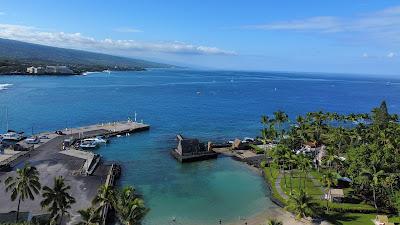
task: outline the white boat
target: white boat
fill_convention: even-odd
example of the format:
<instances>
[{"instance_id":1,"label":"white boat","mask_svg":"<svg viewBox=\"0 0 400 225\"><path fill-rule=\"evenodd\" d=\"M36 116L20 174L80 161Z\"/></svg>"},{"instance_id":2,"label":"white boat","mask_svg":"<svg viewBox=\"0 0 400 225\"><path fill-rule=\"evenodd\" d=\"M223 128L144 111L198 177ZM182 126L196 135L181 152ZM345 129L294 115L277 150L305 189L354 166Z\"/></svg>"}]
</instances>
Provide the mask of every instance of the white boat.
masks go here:
<instances>
[{"instance_id":1,"label":"white boat","mask_svg":"<svg viewBox=\"0 0 400 225\"><path fill-rule=\"evenodd\" d=\"M28 144L36 144L40 143L40 138L36 136L32 136L34 137L30 137L26 139L25 138L25 143Z\"/></svg>"},{"instance_id":2,"label":"white boat","mask_svg":"<svg viewBox=\"0 0 400 225\"><path fill-rule=\"evenodd\" d=\"M80 148L85 149L94 149L98 147L98 143L97 143L93 141L82 141L80 145L79 146Z\"/></svg>"},{"instance_id":3,"label":"white boat","mask_svg":"<svg viewBox=\"0 0 400 225\"><path fill-rule=\"evenodd\" d=\"M4 140L13 141L19 141L23 139L23 135L15 132L9 131L11 132L8 132L2 135L2 139Z\"/></svg>"},{"instance_id":4,"label":"white boat","mask_svg":"<svg viewBox=\"0 0 400 225\"><path fill-rule=\"evenodd\" d=\"M88 141L86 142L93 142L97 144L104 144L108 142L107 140L100 136L98 136L94 138L88 138L83 140L84 142Z\"/></svg>"}]
</instances>

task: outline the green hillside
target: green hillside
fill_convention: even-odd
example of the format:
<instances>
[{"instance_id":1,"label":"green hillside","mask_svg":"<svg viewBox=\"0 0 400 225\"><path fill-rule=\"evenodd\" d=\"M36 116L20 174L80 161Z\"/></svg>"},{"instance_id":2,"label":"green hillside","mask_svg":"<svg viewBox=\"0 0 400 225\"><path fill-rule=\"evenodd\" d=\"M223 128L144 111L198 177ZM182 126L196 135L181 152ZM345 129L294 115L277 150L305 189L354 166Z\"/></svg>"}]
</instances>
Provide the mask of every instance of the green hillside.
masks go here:
<instances>
[{"instance_id":1,"label":"green hillside","mask_svg":"<svg viewBox=\"0 0 400 225\"><path fill-rule=\"evenodd\" d=\"M76 73L80 73L88 71L99 71L107 69L114 70L143 70L146 68L159 68L172 67L169 65L158 63L137 59L115 56L104 54L85 51L62 48L47 46L0 38L0 73L24 73L27 67L32 66L61 65L65 65L72 69Z\"/></svg>"}]
</instances>

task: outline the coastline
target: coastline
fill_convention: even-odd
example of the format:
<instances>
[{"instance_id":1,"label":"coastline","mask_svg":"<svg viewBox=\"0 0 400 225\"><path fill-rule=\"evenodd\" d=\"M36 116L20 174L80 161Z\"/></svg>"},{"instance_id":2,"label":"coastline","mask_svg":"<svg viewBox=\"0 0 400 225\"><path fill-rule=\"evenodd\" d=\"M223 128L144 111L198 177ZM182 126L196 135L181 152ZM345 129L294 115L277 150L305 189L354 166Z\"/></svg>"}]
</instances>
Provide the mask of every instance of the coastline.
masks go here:
<instances>
[{"instance_id":1,"label":"coastline","mask_svg":"<svg viewBox=\"0 0 400 225\"><path fill-rule=\"evenodd\" d=\"M245 165L251 170L259 175L264 181L267 187L271 191L268 197L271 201L274 204L268 208L263 210L260 212L250 216L248 218L244 218L236 219L226 224L231 225L242 225L246 223L248 225L264 225L268 220L273 219L282 222L286 225L310 225L315 223L304 219L300 220L295 219L295 216L291 213L285 210L281 205L277 203L275 199L273 198L272 193L271 185L268 180L264 177L264 173L262 169L255 166L251 164L243 158L238 157L237 154L230 152L225 148L221 151L217 151L225 157L229 157L233 160L240 161Z\"/></svg>"},{"instance_id":2,"label":"coastline","mask_svg":"<svg viewBox=\"0 0 400 225\"><path fill-rule=\"evenodd\" d=\"M265 225L268 220L273 219L281 222L285 225L310 225L314 224L314 223L304 220L296 220L293 214L277 206L275 206L261 212L257 214L251 216L247 218L240 219L230 223L227 224L230 225L242 225L246 223L248 224L246 225Z\"/></svg>"},{"instance_id":3,"label":"coastline","mask_svg":"<svg viewBox=\"0 0 400 225\"><path fill-rule=\"evenodd\" d=\"M106 71L79 71L81 72L67 73L46 73L36 74L24 72L4 72L0 73L0 76L8 76L6 75L15 76L83 76L96 73L102 73ZM127 69L121 70L112 70L115 71L127 71L134 72L147 71L147 68L139 68L141 69L137 69L125 70Z\"/></svg>"}]
</instances>

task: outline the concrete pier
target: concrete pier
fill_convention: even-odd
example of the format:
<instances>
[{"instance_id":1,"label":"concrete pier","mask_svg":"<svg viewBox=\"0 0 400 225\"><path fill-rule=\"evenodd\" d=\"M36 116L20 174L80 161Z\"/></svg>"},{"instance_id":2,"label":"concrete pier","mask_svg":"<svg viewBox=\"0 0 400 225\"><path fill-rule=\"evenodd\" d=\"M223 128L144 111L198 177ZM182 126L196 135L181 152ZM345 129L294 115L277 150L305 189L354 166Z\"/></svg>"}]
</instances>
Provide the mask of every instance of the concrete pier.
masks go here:
<instances>
[{"instance_id":1,"label":"concrete pier","mask_svg":"<svg viewBox=\"0 0 400 225\"><path fill-rule=\"evenodd\" d=\"M105 184L113 186L116 166L102 161L94 153L74 150L66 150L62 151L62 145L65 139L72 138L76 139L93 137L98 135L109 137L119 135L125 135L141 131L147 130L151 127L145 124L127 121L113 123L99 124L64 130L62 135L54 132L45 132L35 135L42 138L39 144L31 145L27 145L23 140L17 144L27 148L27 151L18 152L14 151L6 152L13 155L5 157L0 163L4 167L10 170L0 172L0 180L4 181L7 177L16 175L15 168L21 166L26 163L36 167L40 174L40 181L42 185L52 187L56 176L63 176L67 184L71 186L70 194L76 199L76 203L72 205L70 210L71 216L67 224L76 224L79 220L78 210L90 207L92 199L96 196L99 186ZM5 193L5 186L1 183L0 188L0 213L6 213L17 209L17 202L10 201L10 193ZM21 205L21 212L30 212L34 215L39 215L48 212L40 207L41 195L36 195L34 201L26 200ZM85 166L88 174L81 174Z\"/></svg>"},{"instance_id":2,"label":"concrete pier","mask_svg":"<svg viewBox=\"0 0 400 225\"><path fill-rule=\"evenodd\" d=\"M64 135L56 134L56 131L50 132L44 132L34 135L40 137L47 137L40 139L40 143L32 145L33 144L28 144L23 140L16 143L20 146L26 150L24 151L8 151L9 154L0 155L0 171L10 169L20 162L33 154L35 154L35 150L40 148L53 140L57 139L59 143L59 150L61 150L63 140L70 138L77 140L87 138L98 136L112 137L119 135L129 135L133 133L148 130L150 129L150 126L146 124L129 121L120 121L116 122L112 122L92 125L75 128L72 128L60 130Z\"/></svg>"}]
</instances>

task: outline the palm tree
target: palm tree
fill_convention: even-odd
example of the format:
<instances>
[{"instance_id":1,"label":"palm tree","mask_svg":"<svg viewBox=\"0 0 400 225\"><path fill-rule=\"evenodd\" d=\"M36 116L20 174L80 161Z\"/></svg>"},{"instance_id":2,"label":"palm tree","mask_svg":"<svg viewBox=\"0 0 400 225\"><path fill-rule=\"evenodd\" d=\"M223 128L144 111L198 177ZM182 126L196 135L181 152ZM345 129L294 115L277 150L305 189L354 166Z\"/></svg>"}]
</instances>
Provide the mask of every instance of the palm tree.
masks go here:
<instances>
[{"instance_id":1,"label":"palm tree","mask_svg":"<svg viewBox=\"0 0 400 225\"><path fill-rule=\"evenodd\" d=\"M326 156L324 157L324 161L325 161L329 169L332 169L332 164L336 162L337 163L339 161L337 155L335 153L335 149L333 147L329 146L326 149Z\"/></svg>"},{"instance_id":2,"label":"palm tree","mask_svg":"<svg viewBox=\"0 0 400 225\"><path fill-rule=\"evenodd\" d=\"M44 200L40 203L43 208L47 208L51 215L51 219L50 224L61 224L64 216L69 214L68 209L72 207L70 206L75 203L75 199L67 192L72 188L70 186L65 184L64 179L62 176L54 178L54 186L55 187L51 188L47 186L43 187L43 196Z\"/></svg>"},{"instance_id":3,"label":"palm tree","mask_svg":"<svg viewBox=\"0 0 400 225\"><path fill-rule=\"evenodd\" d=\"M302 144L306 143L308 140L308 135L307 131L308 129L306 121L304 117L300 116L299 115L296 119L297 127L296 131L298 135L302 141Z\"/></svg>"},{"instance_id":4,"label":"palm tree","mask_svg":"<svg viewBox=\"0 0 400 225\"><path fill-rule=\"evenodd\" d=\"M308 170L311 166L312 168L312 162L310 158L302 154L301 153L298 157L298 161L297 164L302 173L303 173L304 177L304 188L306 187L307 173ZM299 185L301 185L301 179L299 179Z\"/></svg>"},{"instance_id":5,"label":"palm tree","mask_svg":"<svg viewBox=\"0 0 400 225\"><path fill-rule=\"evenodd\" d=\"M284 224L280 221L274 220L276 219L270 219L272 220L268 220L266 223L266 225L282 225Z\"/></svg>"},{"instance_id":6,"label":"palm tree","mask_svg":"<svg viewBox=\"0 0 400 225\"><path fill-rule=\"evenodd\" d=\"M363 169L361 173L361 175L367 177L370 181L371 182L370 186L372 187L373 195L374 206L377 210L378 209L376 201L376 190L380 183L380 181L381 177L385 176L385 172L382 170L378 170L376 166L374 164L368 169Z\"/></svg>"},{"instance_id":7,"label":"palm tree","mask_svg":"<svg viewBox=\"0 0 400 225\"><path fill-rule=\"evenodd\" d=\"M273 162L274 162L279 165L283 173L284 178L284 182L285 188L287 188L286 175L286 174L285 170L288 162L288 158L287 157L290 153L291 151L287 146L282 144L278 144L275 148L272 149Z\"/></svg>"},{"instance_id":8,"label":"palm tree","mask_svg":"<svg viewBox=\"0 0 400 225\"><path fill-rule=\"evenodd\" d=\"M338 174L331 172L329 172L325 174L321 177L321 183L323 183L327 188L327 192L328 196L326 196L326 211L329 212L329 199L331 195L331 188L332 186L337 184L337 182Z\"/></svg>"},{"instance_id":9,"label":"palm tree","mask_svg":"<svg viewBox=\"0 0 400 225\"><path fill-rule=\"evenodd\" d=\"M291 151L289 150L288 152L287 150L284 156L284 157L287 163L289 171L290 185L290 194L292 194L293 188L292 181L293 173L293 169L295 166L297 162L297 158L295 154Z\"/></svg>"},{"instance_id":10,"label":"palm tree","mask_svg":"<svg viewBox=\"0 0 400 225\"><path fill-rule=\"evenodd\" d=\"M330 146L331 146L336 149L338 154L342 153L343 149L346 145L348 141L348 136L345 129L343 127L340 127L336 128L330 129L329 137L328 137Z\"/></svg>"},{"instance_id":11,"label":"palm tree","mask_svg":"<svg viewBox=\"0 0 400 225\"><path fill-rule=\"evenodd\" d=\"M93 205L100 204L101 209L102 208L106 207L113 206L115 202L115 193L112 187L113 186L103 185L98 189L98 192L96 196L93 200L92 203Z\"/></svg>"},{"instance_id":12,"label":"palm tree","mask_svg":"<svg viewBox=\"0 0 400 225\"><path fill-rule=\"evenodd\" d=\"M81 218L82 221L77 224L78 225L99 225L102 221L101 213L101 208L99 207L95 208L91 207L84 210L79 210L78 213L80 214Z\"/></svg>"},{"instance_id":13,"label":"palm tree","mask_svg":"<svg viewBox=\"0 0 400 225\"><path fill-rule=\"evenodd\" d=\"M309 216L313 216L315 213L317 207L316 203L312 201L312 197L307 194L302 188L298 192L294 192L294 194L290 196L290 198L288 204L287 209L295 213L296 214L296 218L299 219Z\"/></svg>"},{"instance_id":14,"label":"palm tree","mask_svg":"<svg viewBox=\"0 0 400 225\"><path fill-rule=\"evenodd\" d=\"M17 172L17 177L9 177L5 180L6 192L11 191L11 200L14 201L18 199L17 213L16 218L17 222L19 218L19 213L21 201L23 201L28 198L34 201L34 195L39 194L40 188L41 190L41 185L39 181L39 173L35 167L31 167L29 164L25 164L22 169L17 169L16 174Z\"/></svg>"},{"instance_id":15,"label":"palm tree","mask_svg":"<svg viewBox=\"0 0 400 225\"><path fill-rule=\"evenodd\" d=\"M280 139L283 139L284 131L282 127L283 123L287 122L288 120L288 115L284 112L280 110L274 112L274 119L273 121L277 124L280 135Z\"/></svg>"},{"instance_id":16,"label":"palm tree","mask_svg":"<svg viewBox=\"0 0 400 225\"><path fill-rule=\"evenodd\" d=\"M144 201L138 197L133 187L129 186L124 188L117 192L115 204L115 208L117 212L119 220L122 224L129 225L135 225L140 224L141 220L148 211L144 205Z\"/></svg>"},{"instance_id":17,"label":"palm tree","mask_svg":"<svg viewBox=\"0 0 400 225\"><path fill-rule=\"evenodd\" d=\"M325 114L321 111L317 112L312 112L307 114L308 119L313 122L311 124L313 129L312 132L314 139L317 143L317 145L320 145L322 141L322 134L325 129L326 129L326 125L325 123L326 119L327 119Z\"/></svg>"}]
</instances>

